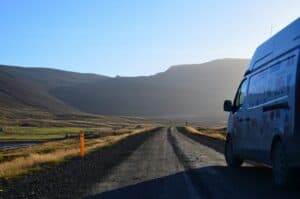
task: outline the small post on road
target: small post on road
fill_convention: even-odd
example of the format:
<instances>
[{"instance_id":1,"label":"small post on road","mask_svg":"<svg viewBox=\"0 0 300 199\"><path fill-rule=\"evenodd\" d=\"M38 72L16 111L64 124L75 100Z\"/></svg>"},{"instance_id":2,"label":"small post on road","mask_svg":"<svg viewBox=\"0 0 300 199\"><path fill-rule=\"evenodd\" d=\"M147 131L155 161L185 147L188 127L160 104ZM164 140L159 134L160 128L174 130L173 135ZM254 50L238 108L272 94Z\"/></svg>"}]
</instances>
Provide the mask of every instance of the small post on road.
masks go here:
<instances>
[{"instance_id":1,"label":"small post on road","mask_svg":"<svg viewBox=\"0 0 300 199\"><path fill-rule=\"evenodd\" d=\"M85 154L85 142L84 135L84 131L80 131L80 156L83 158Z\"/></svg>"}]
</instances>

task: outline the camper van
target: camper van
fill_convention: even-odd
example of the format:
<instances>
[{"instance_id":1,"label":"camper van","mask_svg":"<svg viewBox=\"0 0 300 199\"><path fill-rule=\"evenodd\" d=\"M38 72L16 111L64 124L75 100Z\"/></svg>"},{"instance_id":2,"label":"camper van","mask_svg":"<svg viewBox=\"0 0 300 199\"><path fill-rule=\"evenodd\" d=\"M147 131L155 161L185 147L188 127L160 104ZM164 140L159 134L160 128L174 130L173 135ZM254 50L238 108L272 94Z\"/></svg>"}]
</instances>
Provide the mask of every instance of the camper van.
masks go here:
<instances>
[{"instance_id":1,"label":"camper van","mask_svg":"<svg viewBox=\"0 0 300 199\"><path fill-rule=\"evenodd\" d=\"M225 159L229 167L237 167L241 166L244 160L251 160L271 165L273 169L274 182L278 185L282 186L286 186L290 179L291 170L295 168L300 168L300 61L299 57L300 51L300 17L298 19L265 42L257 48L238 88L233 102L229 100L225 100L224 105L224 111L230 112L228 123L228 132L225 147Z\"/></svg>"}]
</instances>

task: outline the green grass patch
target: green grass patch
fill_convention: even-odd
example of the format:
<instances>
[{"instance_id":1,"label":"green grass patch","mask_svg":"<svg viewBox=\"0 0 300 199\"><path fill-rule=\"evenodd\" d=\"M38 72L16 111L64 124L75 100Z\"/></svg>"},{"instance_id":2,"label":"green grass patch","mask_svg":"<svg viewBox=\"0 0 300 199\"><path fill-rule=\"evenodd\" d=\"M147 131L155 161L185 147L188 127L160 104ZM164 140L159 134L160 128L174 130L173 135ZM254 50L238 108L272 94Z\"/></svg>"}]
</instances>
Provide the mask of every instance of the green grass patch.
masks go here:
<instances>
[{"instance_id":1,"label":"green grass patch","mask_svg":"<svg viewBox=\"0 0 300 199\"><path fill-rule=\"evenodd\" d=\"M13 126L9 126L11 127L6 127L5 126L4 131L0 136L0 141L4 142L15 141L45 141L53 139L58 139L63 138L67 136L71 136L78 135L82 129L83 130L90 132L98 132L102 130L102 129L93 128L89 128L85 129L78 127L27 127Z\"/></svg>"}]
</instances>

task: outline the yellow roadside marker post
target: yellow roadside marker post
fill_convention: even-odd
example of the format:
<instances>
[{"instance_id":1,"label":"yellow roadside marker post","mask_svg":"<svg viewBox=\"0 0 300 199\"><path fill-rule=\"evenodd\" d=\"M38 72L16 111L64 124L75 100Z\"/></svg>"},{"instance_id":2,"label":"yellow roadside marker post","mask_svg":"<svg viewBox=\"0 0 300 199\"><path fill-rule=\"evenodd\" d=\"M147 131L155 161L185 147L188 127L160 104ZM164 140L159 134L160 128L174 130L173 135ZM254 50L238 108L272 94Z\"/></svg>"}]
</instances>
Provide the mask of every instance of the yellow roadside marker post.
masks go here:
<instances>
[{"instance_id":1,"label":"yellow roadside marker post","mask_svg":"<svg viewBox=\"0 0 300 199\"><path fill-rule=\"evenodd\" d=\"M82 130L80 133L80 156L83 158L85 154L85 144L84 133Z\"/></svg>"}]
</instances>

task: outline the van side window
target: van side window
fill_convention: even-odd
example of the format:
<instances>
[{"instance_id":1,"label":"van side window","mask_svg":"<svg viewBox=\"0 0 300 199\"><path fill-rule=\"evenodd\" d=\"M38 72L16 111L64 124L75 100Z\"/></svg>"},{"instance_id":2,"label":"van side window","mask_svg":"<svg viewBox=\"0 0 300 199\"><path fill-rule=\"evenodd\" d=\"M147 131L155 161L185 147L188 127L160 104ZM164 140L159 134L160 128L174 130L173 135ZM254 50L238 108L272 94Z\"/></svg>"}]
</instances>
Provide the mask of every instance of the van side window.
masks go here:
<instances>
[{"instance_id":1,"label":"van side window","mask_svg":"<svg viewBox=\"0 0 300 199\"><path fill-rule=\"evenodd\" d=\"M251 77L249 85L249 90L248 94L249 102L248 100L250 108L251 107L259 105L265 102L266 98L268 95L268 93L266 91L268 84L268 83L270 80L268 74L269 70L265 70L265 71L258 73Z\"/></svg>"},{"instance_id":2,"label":"van side window","mask_svg":"<svg viewBox=\"0 0 300 199\"><path fill-rule=\"evenodd\" d=\"M282 96L287 95L288 95L293 81L293 75L290 68L288 68L292 66L288 63L288 60L285 61L270 68L270 77L268 80L267 94L267 98L268 100L275 99Z\"/></svg>"},{"instance_id":3,"label":"van side window","mask_svg":"<svg viewBox=\"0 0 300 199\"><path fill-rule=\"evenodd\" d=\"M247 93L247 89L248 81L246 80L244 80L240 86L237 92L234 103L235 110L237 110L244 104L246 97Z\"/></svg>"}]
</instances>

